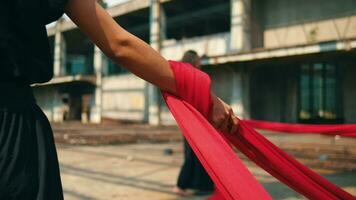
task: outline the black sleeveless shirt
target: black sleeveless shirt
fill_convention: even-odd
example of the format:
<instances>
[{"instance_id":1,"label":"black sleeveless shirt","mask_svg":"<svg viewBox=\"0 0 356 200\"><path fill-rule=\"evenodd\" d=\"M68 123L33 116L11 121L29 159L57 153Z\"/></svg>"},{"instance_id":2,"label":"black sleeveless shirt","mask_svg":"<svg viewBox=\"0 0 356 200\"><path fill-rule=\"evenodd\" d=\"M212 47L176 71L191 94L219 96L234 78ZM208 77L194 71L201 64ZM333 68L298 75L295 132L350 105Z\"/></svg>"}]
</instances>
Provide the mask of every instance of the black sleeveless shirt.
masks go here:
<instances>
[{"instance_id":1,"label":"black sleeveless shirt","mask_svg":"<svg viewBox=\"0 0 356 200\"><path fill-rule=\"evenodd\" d=\"M5 82L20 79L30 84L35 83L40 83L49 81L53 75L52 56L51 58L46 28L45 25L56 20L63 15L64 8L68 0L2 0L0 7L0 82Z\"/></svg>"}]
</instances>

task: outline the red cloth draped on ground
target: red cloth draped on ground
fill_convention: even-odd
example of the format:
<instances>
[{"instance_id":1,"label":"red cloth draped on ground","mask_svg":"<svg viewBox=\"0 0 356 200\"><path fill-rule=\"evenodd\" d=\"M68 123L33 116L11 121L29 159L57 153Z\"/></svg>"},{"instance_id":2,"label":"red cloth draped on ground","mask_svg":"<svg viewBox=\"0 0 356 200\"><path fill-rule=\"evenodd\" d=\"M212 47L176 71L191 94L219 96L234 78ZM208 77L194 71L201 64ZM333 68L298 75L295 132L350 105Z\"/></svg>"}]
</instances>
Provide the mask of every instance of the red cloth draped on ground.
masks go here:
<instances>
[{"instance_id":1,"label":"red cloth draped on ground","mask_svg":"<svg viewBox=\"0 0 356 200\"><path fill-rule=\"evenodd\" d=\"M310 199L325 200L333 199L338 200L355 200L356 198L336 186L314 172L310 170L285 153L251 128L248 124L242 121L238 132L232 135L222 134L215 130L206 119L209 115L209 111L211 107L210 90L210 80L208 76L187 64L175 62L169 62L175 74L178 94L179 98L166 93L164 93L164 98L168 106L187 140L216 185L218 191L213 195L211 199L218 200L227 199L262 200L271 198L238 158L229 145L228 141L235 146L243 153L253 161L274 176L295 190Z\"/></svg>"},{"instance_id":2,"label":"red cloth draped on ground","mask_svg":"<svg viewBox=\"0 0 356 200\"><path fill-rule=\"evenodd\" d=\"M330 135L335 136L333 135L338 135L346 137L356 137L356 124L333 125L319 125L297 124L293 124L274 122L254 120L242 120L244 121L250 126L257 129L274 131L288 133L299 133L304 134L306 133L311 134L318 133L316 134Z\"/></svg>"}]
</instances>

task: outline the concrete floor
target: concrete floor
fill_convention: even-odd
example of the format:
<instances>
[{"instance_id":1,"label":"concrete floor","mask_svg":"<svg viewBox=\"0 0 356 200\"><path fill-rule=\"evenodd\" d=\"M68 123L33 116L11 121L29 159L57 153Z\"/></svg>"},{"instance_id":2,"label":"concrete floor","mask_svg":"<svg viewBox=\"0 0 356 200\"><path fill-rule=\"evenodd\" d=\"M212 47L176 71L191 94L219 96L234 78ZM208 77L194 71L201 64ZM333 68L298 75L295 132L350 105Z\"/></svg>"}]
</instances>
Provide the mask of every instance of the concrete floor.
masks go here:
<instances>
[{"instance_id":1,"label":"concrete floor","mask_svg":"<svg viewBox=\"0 0 356 200\"><path fill-rule=\"evenodd\" d=\"M180 200L178 199L194 200L207 199L204 197L182 198L171 193L171 189L175 183L182 161L182 146L180 142L174 143L152 144L136 144L105 146L81 146L59 145L58 149L65 200L140 200L144 199L151 200ZM282 200L304 199L300 196L251 163L246 161L248 167L273 197L273 199ZM356 171L342 172L328 171L321 171L328 179L342 187L356 196ZM175 152L171 155L165 155L164 150L168 148Z\"/></svg>"}]
</instances>

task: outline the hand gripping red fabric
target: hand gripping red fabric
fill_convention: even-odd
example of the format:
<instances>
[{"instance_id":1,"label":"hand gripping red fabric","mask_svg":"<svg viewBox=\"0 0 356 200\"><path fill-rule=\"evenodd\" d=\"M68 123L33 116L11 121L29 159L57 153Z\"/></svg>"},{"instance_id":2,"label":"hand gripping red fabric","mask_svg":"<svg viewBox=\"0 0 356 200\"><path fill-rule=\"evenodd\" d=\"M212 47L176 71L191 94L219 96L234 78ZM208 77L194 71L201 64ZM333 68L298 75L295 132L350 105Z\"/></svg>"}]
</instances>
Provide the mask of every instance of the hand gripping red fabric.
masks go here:
<instances>
[{"instance_id":1,"label":"hand gripping red fabric","mask_svg":"<svg viewBox=\"0 0 356 200\"><path fill-rule=\"evenodd\" d=\"M176 84L179 98L163 92L165 101L176 120L183 134L189 143L193 150L208 173L213 180L217 188L226 200L232 200L243 199L250 200L255 199L266 200L271 198L268 194L238 158L230 146L225 140L222 135L213 128L206 119L208 116L211 105L210 94L210 78L205 74L187 64L176 62L170 62L173 71L176 77Z\"/></svg>"},{"instance_id":2,"label":"hand gripping red fabric","mask_svg":"<svg viewBox=\"0 0 356 200\"><path fill-rule=\"evenodd\" d=\"M235 154L227 141L229 141L254 162L284 183L307 198L315 200L355 200L356 198L344 191L309 169L288 155L250 127L244 121L240 122L240 129L234 134L224 134L220 133L213 128L207 120L211 108L210 89L210 78L205 74L187 64L176 62L169 62L175 75L178 97L166 93L162 93L168 106L187 140L216 185L217 191L210 199L219 200L225 199L228 200L257 200L272 199L261 185L256 180Z\"/></svg>"}]
</instances>

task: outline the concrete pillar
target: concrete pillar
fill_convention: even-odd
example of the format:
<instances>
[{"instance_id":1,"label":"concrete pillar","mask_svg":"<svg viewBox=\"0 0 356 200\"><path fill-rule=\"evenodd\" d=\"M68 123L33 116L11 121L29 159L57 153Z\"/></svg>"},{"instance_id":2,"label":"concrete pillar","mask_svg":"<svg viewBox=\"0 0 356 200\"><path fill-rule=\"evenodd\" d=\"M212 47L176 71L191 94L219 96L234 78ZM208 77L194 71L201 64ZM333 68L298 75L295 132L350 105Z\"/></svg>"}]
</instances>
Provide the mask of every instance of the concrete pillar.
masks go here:
<instances>
[{"instance_id":1,"label":"concrete pillar","mask_svg":"<svg viewBox=\"0 0 356 200\"><path fill-rule=\"evenodd\" d=\"M102 115L102 69L105 64L105 59L104 55L100 49L96 46L94 48L94 68L96 79L96 86L95 90L94 99L90 114L90 122L95 123L101 123Z\"/></svg>"},{"instance_id":2,"label":"concrete pillar","mask_svg":"<svg viewBox=\"0 0 356 200\"><path fill-rule=\"evenodd\" d=\"M55 122L60 123L64 121L64 105L61 98L60 94L55 90L54 90L52 102L52 121Z\"/></svg>"},{"instance_id":3,"label":"concrete pillar","mask_svg":"<svg viewBox=\"0 0 356 200\"><path fill-rule=\"evenodd\" d=\"M153 85L148 83L147 91L148 99L148 121L150 125L161 125L161 110L159 98L159 92L158 88Z\"/></svg>"},{"instance_id":4,"label":"concrete pillar","mask_svg":"<svg viewBox=\"0 0 356 200\"><path fill-rule=\"evenodd\" d=\"M61 19L57 22L55 30L55 35L54 54L54 77L65 75L66 55L66 42L62 32L61 31L61 27L62 21Z\"/></svg>"},{"instance_id":5,"label":"concrete pillar","mask_svg":"<svg viewBox=\"0 0 356 200\"><path fill-rule=\"evenodd\" d=\"M167 32L167 20L166 13L162 5L160 5L160 15L159 19L160 25L160 40L162 44L162 41L166 40Z\"/></svg>"},{"instance_id":6,"label":"concrete pillar","mask_svg":"<svg viewBox=\"0 0 356 200\"><path fill-rule=\"evenodd\" d=\"M161 30L162 25L161 14L162 11L161 10L160 0L151 0L150 5L150 43L151 47L155 49L156 51L160 52L161 46L162 28Z\"/></svg>"},{"instance_id":7,"label":"concrete pillar","mask_svg":"<svg viewBox=\"0 0 356 200\"><path fill-rule=\"evenodd\" d=\"M251 19L251 0L230 0L231 6L231 19L230 42L230 52L238 52L247 51L251 50ZM246 68L241 68L240 72L234 72L233 81L233 89L231 105L237 115L242 118L250 118L249 81L249 74Z\"/></svg>"},{"instance_id":8,"label":"concrete pillar","mask_svg":"<svg viewBox=\"0 0 356 200\"><path fill-rule=\"evenodd\" d=\"M244 110L242 94L243 94L243 89L245 89L241 86L243 85L242 81L242 77L241 73L235 71L233 72L232 83L232 94L230 104L235 113L238 117L243 117L244 115Z\"/></svg>"},{"instance_id":9,"label":"concrete pillar","mask_svg":"<svg viewBox=\"0 0 356 200\"><path fill-rule=\"evenodd\" d=\"M231 4L231 26L230 35L231 33L230 40L230 51L235 52L247 51L251 49L251 44L250 21L250 15L251 1L253 0L230 0Z\"/></svg>"},{"instance_id":10,"label":"concrete pillar","mask_svg":"<svg viewBox=\"0 0 356 200\"><path fill-rule=\"evenodd\" d=\"M241 93L242 99L241 97L242 103L242 107L243 111L241 117L244 118L248 119L251 118L250 109L251 104L250 103L250 73L247 65L247 67L242 68L240 72L241 82Z\"/></svg>"},{"instance_id":11,"label":"concrete pillar","mask_svg":"<svg viewBox=\"0 0 356 200\"><path fill-rule=\"evenodd\" d=\"M161 46L162 33L161 29L162 25L161 14L161 9L160 0L151 0L150 5L150 43L151 47L155 49L156 51L160 52ZM148 84L146 88L147 89L146 93L148 96L148 104L146 104L145 108L145 112L149 113L144 116L148 116L148 120L149 124L154 125L160 125L161 123L161 107L159 99L160 92L159 91L154 85L147 83Z\"/></svg>"}]
</instances>

